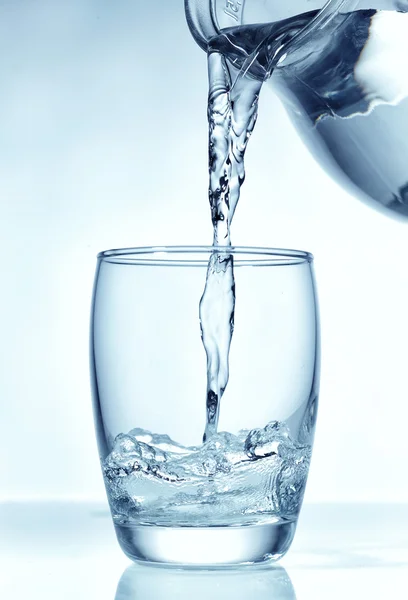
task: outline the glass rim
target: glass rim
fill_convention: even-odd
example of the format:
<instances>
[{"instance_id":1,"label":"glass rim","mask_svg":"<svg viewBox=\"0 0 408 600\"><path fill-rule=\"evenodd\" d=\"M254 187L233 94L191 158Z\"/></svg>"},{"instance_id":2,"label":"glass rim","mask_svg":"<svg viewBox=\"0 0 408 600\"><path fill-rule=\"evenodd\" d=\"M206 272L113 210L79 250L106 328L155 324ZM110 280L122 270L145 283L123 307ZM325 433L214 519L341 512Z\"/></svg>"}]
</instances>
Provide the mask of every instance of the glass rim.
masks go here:
<instances>
[{"instance_id":1,"label":"glass rim","mask_svg":"<svg viewBox=\"0 0 408 600\"><path fill-rule=\"evenodd\" d=\"M298 250L276 248L235 246L204 246L187 245L185 246L154 246L113 249L102 251L97 255L98 261L122 265L179 266L206 266L211 255L215 253L234 257L234 263L238 266L288 266L314 262L314 256L310 252ZM200 259L198 255L206 255Z\"/></svg>"}]
</instances>

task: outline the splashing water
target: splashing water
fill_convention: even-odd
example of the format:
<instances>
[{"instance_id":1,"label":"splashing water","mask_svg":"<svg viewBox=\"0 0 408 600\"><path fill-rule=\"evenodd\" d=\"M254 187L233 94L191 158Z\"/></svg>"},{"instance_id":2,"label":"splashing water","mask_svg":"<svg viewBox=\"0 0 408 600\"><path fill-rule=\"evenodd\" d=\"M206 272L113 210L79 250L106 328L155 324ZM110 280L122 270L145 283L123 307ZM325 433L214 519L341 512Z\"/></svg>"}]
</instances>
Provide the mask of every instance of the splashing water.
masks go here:
<instances>
[{"instance_id":1,"label":"splashing water","mask_svg":"<svg viewBox=\"0 0 408 600\"><path fill-rule=\"evenodd\" d=\"M302 502L311 453L309 444L302 445L293 441L286 425L273 421L263 429L243 430L236 435L225 432L214 434L211 439L199 447L183 447L166 435L157 435L141 429L134 429L128 434L119 434L115 440L112 452L105 461L103 467L105 481L112 509L118 521L128 518L140 524L153 522L158 525L188 525L192 526L209 525L238 525L272 521L281 518L289 520L295 518Z\"/></svg>"}]
</instances>

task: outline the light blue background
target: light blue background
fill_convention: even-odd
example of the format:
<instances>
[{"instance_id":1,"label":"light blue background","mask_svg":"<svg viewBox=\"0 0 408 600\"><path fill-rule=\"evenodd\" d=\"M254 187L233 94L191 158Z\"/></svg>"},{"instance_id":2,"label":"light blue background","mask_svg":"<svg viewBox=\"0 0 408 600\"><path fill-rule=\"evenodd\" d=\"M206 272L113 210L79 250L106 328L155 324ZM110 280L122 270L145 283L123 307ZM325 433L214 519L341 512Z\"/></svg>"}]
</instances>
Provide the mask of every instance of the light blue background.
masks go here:
<instances>
[{"instance_id":1,"label":"light blue background","mask_svg":"<svg viewBox=\"0 0 408 600\"><path fill-rule=\"evenodd\" d=\"M195 45L185 24L182 0L0 0L0 238L2 242L0 311L1 321L0 389L1 393L0 499L51 497L104 498L94 438L88 374L88 320L96 252L105 248L157 244L211 243L211 228L206 189L206 63L204 53ZM320 170L298 139L270 88L263 90L259 121L247 154L247 181L232 229L234 244L292 247L314 251L321 304L323 351L321 403L314 460L307 495L307 501L408 501L406 466L408 295L408 225L387 219L348 196Z\"/></svg>"}]
</instances>

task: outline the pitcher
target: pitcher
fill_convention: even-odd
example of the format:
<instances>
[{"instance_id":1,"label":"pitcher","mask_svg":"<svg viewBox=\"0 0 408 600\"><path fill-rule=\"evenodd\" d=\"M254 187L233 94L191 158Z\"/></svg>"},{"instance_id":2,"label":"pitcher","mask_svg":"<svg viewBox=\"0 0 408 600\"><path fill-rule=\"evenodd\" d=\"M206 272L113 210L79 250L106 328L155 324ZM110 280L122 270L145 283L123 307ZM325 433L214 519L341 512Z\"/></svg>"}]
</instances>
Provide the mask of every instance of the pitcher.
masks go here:
<instances>
[{"instance_id":1,"label":"pitcher","mask_svg":"<svg viewBox=\"0 0 408 600\"><path fill-rule=\"evenodd\" d=\"M325 4L316 0L292 0L288 2L273 0L185 0L187 20L195 40L205 50L225 54L232 71L237 69L251 77L268 81L279 96L301 136L320 164L351 193L389 214L408 216L408 5L406 0L330 0Z\"/></svg>"}]
</instances>

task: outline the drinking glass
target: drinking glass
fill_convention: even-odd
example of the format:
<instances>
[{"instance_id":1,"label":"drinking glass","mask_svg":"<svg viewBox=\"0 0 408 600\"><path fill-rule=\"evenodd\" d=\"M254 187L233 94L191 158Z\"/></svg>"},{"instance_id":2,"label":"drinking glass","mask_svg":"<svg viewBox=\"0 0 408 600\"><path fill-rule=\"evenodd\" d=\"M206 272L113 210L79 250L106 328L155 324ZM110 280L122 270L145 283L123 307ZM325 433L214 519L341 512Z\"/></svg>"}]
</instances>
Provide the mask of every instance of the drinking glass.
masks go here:
<instances>
[{"instance_id":1,"label":"drinking glass","mask_svg":"<svg viewBox=\"0 0 408 600\"><path fill-rule=\"evenodd\" d=\"M91 339L91 368L95 419L102 471L118 541L124 552L133 560L172 565L211 567L260 563L281 558L292 542L308 476L317 412L319 377L319 324L312 255L302 251L230 247L156 247L106 251L98 255L92 312ZM200 336L199 303L205 283L208 261L214 254L227 257L234 267L236 295L235 326L230 353L230 377L220 404L220 418L217 432L203 442L206 419L206 357Z\"/></svg>"}]
</instances>

